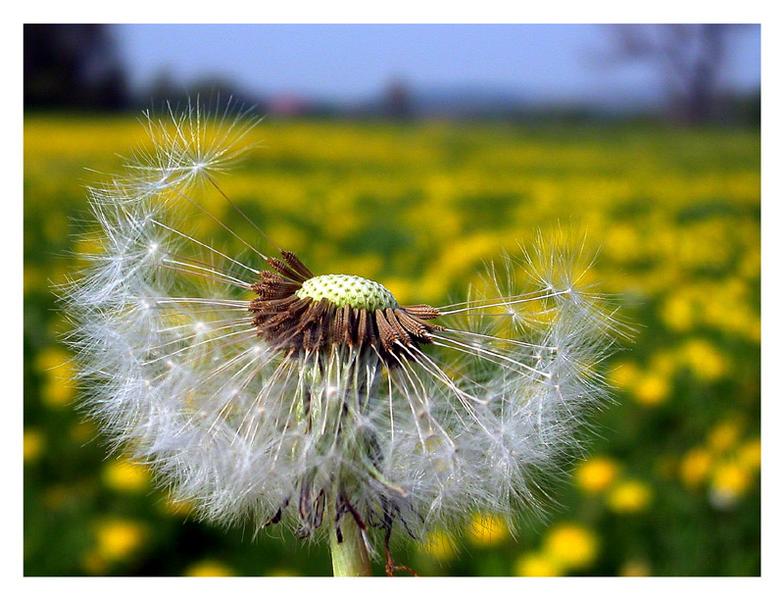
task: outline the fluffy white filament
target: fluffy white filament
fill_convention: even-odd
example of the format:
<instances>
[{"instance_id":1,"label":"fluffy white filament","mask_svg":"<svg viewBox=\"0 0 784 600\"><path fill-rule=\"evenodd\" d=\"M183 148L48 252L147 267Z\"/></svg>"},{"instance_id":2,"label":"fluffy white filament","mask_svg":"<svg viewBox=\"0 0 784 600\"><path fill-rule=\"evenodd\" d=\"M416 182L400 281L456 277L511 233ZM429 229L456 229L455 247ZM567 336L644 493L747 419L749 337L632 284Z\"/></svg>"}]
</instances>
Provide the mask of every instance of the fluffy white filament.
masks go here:
<instances>
[{"instance_id":1,"label":"fluffy white filament","mask_svg":"<svg viewBox=\"0 0 784 600\"><path fill-rule=\"evenodd\" d=\"M230 523L248 517L259 528L280 515L308 535L335 516L333 504L343 497L367 525L387 528L394 522L415 537L434 525L459 520L476 508L511 516L521 506L534 506L542 498L541 475L552 471L575 449L581 413L605 395L597 366L608 350L613 321L593 296L579 291L582 273L569 253L541 242L532 253L506 259L503 272L491 271L489 297L443 307L431 345L401 347L394 364L386 364L372 348L337 346L297 355L271 348L257 335L249 309L250 287L266 267L264 254L217 219L215 224L250 251L242 261L189 234L186 214L209 214L197 199L201 193L219 193L214 178L246 147L247 116L206 115L196 106L160 120L147 116L153 150L136 154L124 175L90 191L91 204L99 226L102 251L90 257L90 267L65 290L68 309L76 324L70 340L78 353L87 410L100 421L113 445L150 464L177 496L194 502L204 517ZM524 270L527 281L516 281Z\"/></svg>"}]
</instances>

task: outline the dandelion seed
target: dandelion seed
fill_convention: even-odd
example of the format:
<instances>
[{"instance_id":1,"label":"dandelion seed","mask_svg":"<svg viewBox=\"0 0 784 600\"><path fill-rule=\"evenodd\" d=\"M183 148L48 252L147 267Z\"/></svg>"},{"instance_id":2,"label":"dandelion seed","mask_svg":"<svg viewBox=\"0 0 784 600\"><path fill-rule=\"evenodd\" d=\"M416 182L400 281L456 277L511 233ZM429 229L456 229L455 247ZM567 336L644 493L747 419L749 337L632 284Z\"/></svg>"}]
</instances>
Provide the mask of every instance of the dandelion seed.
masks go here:
<instances>
[{"instance_id":1,"label":"dandelion seed","mask_svg":"<svg viewBox=\"0 0 784 600\"><path fill-rule=\"evenodd\" d=\"M87 410L101 422L114 448L129 449L202 517L229 524L247 519L258 529L285 521L303 538L329 532L337 571L341 560L355 560L349 571L367 570L367 556L380 540L387 554L387 571L397 570L388 552L393 532L422 540L429 531L451 531L477 510L510 518L522 507L537 509L543 498L539 475L554 470L577 444L580 415L606 395L596 366L607 355L617 320L601 307L601 298L580 289L584 270L576 255L540 239L533 249L504 260L505 275L492 268L486 296L447 306L403 305L380 283L353 274L316 274L293 251L264 252L205 209L199 195L216 192L258 232L262 232L221 190L216 179L243 150L251 125L245 112L232 119L230 109L208 115L197 103L181 114L170 108L166 119L145 115L153 150L136 154L127 164L128 174L90 192L91 204L104 238L103 253L86 257L91 265L63 291L75 327L69 340L77 354ZM189 233L187 218L196 210L251 253L250 257L232 256ZM521 269L529 275L529 284L516 283Z\"/></svg>"}]
</instances>

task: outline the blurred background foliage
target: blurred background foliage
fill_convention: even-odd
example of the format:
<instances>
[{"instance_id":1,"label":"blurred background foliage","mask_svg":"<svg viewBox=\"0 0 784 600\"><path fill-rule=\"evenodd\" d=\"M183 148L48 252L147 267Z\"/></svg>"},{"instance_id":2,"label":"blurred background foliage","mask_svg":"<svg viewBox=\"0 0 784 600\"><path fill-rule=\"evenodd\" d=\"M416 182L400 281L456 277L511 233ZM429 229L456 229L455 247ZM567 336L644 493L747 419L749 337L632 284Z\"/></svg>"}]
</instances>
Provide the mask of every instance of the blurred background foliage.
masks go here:
<instances>
[{"instance_id":1,"label":"blurred background foliage","mask_svg":"<svg viewBox=\"0 0 784 600\"><path fill-rule=\"evenodd\" d=\"M361 115L274 114L253 132L257 145L234 171L219 177L222 188L282 247L293 249L318 272L352 272L384 282L402 302L444 303L462 294L488 260L531 240L537 231L567 226L586 233L589 246L601 249L594 271L603 292L619 295L625 320L638 324L638 334L606 367L617 400L598 415L591 445L552 494L556 500L545 520L530 519L513 535L495 514L474 514L465 530L435 532L425 540L401 542L395 558L424 575L757 575L760 568L760 353L760 131L753 121L691 109L676 120L671 106L659 116L575 119L553 113L552 118L426 118L400 106L406 95L396 88L389 102ZM304 544L275 527L253 539L252 527L225 530L189 519L190 506L171 501L146 468L107 453L106 441L79 412L69 353L60 340L68 328L51 289L79 267L87 214L84 186L101 177L84 169L116 172L130 148L145 141L122 93L106 92L108 81L122 81L113 63L103 71L104 108L119 108L116 113L64 110L63 104L27 102L24 157L24 352L25 574L32 575L330 575L329 558L325 546ZM248 238L258 234L217 199L210 209ZM208 222L193 222L202 237L236 252L223 232ZM26 61L33 33L26 31Z\"/></svg>"}]
</instances>

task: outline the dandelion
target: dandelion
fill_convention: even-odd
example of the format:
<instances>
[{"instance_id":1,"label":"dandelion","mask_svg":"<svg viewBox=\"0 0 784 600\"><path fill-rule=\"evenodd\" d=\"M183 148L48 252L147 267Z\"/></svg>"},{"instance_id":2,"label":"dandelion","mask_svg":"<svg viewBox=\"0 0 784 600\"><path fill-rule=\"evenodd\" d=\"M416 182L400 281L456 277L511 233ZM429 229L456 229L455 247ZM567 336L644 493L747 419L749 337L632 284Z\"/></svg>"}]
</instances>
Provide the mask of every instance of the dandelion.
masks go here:
<instances>
[{"instance_id":1,"label":"dandelion","mask_svg":"<svg viewBox=\"0 0 784 600\"><path fill-rule=\"evenodd\" d=\"M608 503L611 509L617 513L626 514L639 512L647 508L651 500L651 492L650 487L643 482L636 480L629 480L618 484L611 492L608 499Z\"/></svg>"},{"instance_id":2,"label":"dandelion","mask_svg":"<svg viewBox=\"0 0 784 600\"><path fill-rule=\"evenodd\" d=\"M146 528L142 525L133 521L122 519L112 519L98 524L96 530L96 550L98 555L108 561L117 561L126 559L141 547L147 534Z\"/></svg>"},{"instance_id":3,"label":"dandelion","mask_svg":"<svg viewBox=\"0 0 784 600\"><path fill-rule=\"evenodd\" d=\"M728 419L719 423L713 427L708 436L708 445L714 452L719 453L727 451L735 445L740 437L742 426L737 417L732 420Z\"/></svg>"},{"instance_id":4,"label":"dandelion","mask_svg":"<svg viewBox=\"0 0 784 600\"><path fill-rule=\"evenodd\" d=\"M655 406L665 401L670 393L670 384L668 378L661 374L653 372L644 374L637 383L633 390L634 397L640 405L649 406Z\"/></svg>"},{"instance_id":5,"label":"dandelion","mask_svg":"<svg viewBox=\"0 0 784 600\"><path fill-rule=\"evenodd\" d=\"M24 431L23 438L23 454L24 462L35 462L40 456L45 447L45 439L42 433L36 429L29 428Z\"/></svg>"},{"instance_id":6,"label":"dandelion","mask_svg":"<svg viewBox=\"0 0 784 600\"><path fill-rule=\"evenodd\" d=\"M681 478L686 486L692 488L697 486L703 482L709 474L712 466L713 459L711 453L706 449L701 447L697 447L686 453L681 462L680 469Z\"/></svg>"},{"instance_id":7,"label":"dandelion","mask_svg":"<svg viewBox=\"0 0 784 600\"><path fill-rule=\"evenodd\" d=\"M103 474L103 478L106 485L111 489L122 492L137 492L142 491L148 486L149 478L147 471L143 466L123 460L119 460L109 463L105 468Z\"/></svg>"},{"instance_id":8,"label":"dandelion","mask_svg":"<svg viewBox=\"0 0 784 600\"><path fill-rule=\"evenodd\" d=\"M234 572L227 566L220 562L212 560L203 560L188 567L185 573L186 576L193 577L230 577L234 575Z\"/></svg>"},{"instance_id":9,"label":"dandelion","mask_svg":"<svg viewBox=\"0 0 784 600\"><path fill-rule=\"evenodd\" d=\"M608 488L613 482L618 472L618 463L607 457L595 457L581 464L575 472L575 478L578 486L587 492L593 494L601 492Z\"/></svg>"},{"instance_id":10,"label":"dandelion","mask_svg":"<svg viewBox=\"0 0 784 600\"><path fill-rule=\"evenodd\" d=\"M751 475L748 470L742 465L737 462L728 461L718 465L713 473L709 493L709 499L712 505L720 509L729 509L734 507L746 491L751 483Z\"/></svg>"},{"instance_id":11,"label":"dandelion","mask_svg":"<svg viewBox=\"0 0 784 600\"><path fill-rule=\"evenodd\" d=\"M739 462L745 467L751 470L755 470L759 469L761 462L761 444L759 439L752 439L743 443L738 452L739 456Z\"/></svg>"},{"instance_id":12,"label":"dandelion","mask_svg":"<svg viewBox=\"0 0 784 600\"><path fill-rule=\"evenodd\" d=\"M617 388L626 389L630 388L635 385L642 375L642 371L638 365L632 362L622 361L612 366L608 371L608 379L611 384Z\"/></svg>"},{"instance_id":13,"label":"dandelion","mask_svg":"<svg viewBox=\"0 0 784 600\"><path fill-rule=\"evenodd\" d=\"M428 533L422 544L422 549L430 556L440 561L447 561L453 558L456 553L456 548L455 543L447 533L441 530L436 529Z\"/></svg>"},{"instance_id":14,"label":"dandelion","mask_svg":"<svg viewBox=\"0 0 784 600\"><path fill-rule=\"evenodd\" d=\"M515 564L515 575L522 577L555 577L560 576L563 572L561 565L555 562L542 553L528 553L519 558Z\"/></svg>"},{"instance_id":15,"label":"dandelion","mask_svg":"<svg viewBox=\"0 0 784 600\"><path fill-rule=\"evenodd\" d=\"M491 514L475 514L472 518L468 525L467 532L468 539L475 545L481 547L487 547L496 545L506 540L509 534L509 530L505 521L497 515Z\"/></svg>"},{"instance_id":16,"label":"dandelion","mask_svg":"<svg viewBox=\"0 0 784 600\"><path fill-rule=\"evenodd\" d=\"M684 362L701 381L711 382L721 378L727 371L727 362L725 358L713 345L706 341L701 339L693 339L686 343L681 350Z\"/></svg>"},{"instance_id":17,"label":"dandelion","mask_svg":"<svg viewBox=\"0 0 784 600\"><path fill-rule=\"evenodd\" d=\"M129 158L126 174L89 191L100 241L83 274L65 288L66 305L75 325L69 340L77 355L86 409L101 423L115 450L123 449L150 466L178 500L192 505L199 516L227 524L249 520L257 530L284 521L304 538L328 535L336 574L369 574L370 559L383 546L388 573L396 571L389 549L393 533L423 540L429 531L456 531L475 510L509 519L521 508L539 509L544 499L541 475L557 469L579 444L580 416L606 396L598 366L609 351L617 320L583 284L589 267L561 238L550 244L541 235L534 248L491 268L484 293L451 305L401 304L383 284L354 274L316 274L293 252L281 249L274 257L213 215L201 198L209 195L229 205L270 246L269 238L223 191L217 180L246 146L251 121L245 113L206 114L198 104L179 114L169 108L167 118L145 117L152 148ZM194 213L230 240L221 249L193 234Z\"/></svg>"},{"instance_id":18,"label":"dandelion","mask_svg":"<svg viewBox=\"0 0 784 600\"><path fill-rule=\"evenodd\" d=\"M72 399L75 391L73 385L73 368L68 355L65 351L57 347L50 347L41 352L37 361L39 369L43 377L43 383L41 393L42 398L46 405L55 409L65 407Z\"/></svg>"},{"instance_id":19,"label":"dandelion","mask_svg":"<svg viewBox=\"0 0 784 600\"><path fill-rule=\"evenodd\" d=\"M548 533L544 543L544 552L549 559L564 568L571 569L580 569L591 565L597 557L599 548L599 540L595 534L581 525L574 523L562 523L557 525Z\"/></svg>"}]
</instances>

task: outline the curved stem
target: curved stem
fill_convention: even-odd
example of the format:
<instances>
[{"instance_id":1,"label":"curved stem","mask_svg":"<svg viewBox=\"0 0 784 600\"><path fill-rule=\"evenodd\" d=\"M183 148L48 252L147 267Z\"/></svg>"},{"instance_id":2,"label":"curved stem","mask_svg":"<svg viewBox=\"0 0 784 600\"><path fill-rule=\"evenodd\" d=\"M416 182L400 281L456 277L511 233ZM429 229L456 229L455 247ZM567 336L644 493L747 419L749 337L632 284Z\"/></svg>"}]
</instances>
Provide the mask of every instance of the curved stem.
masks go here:
<instances>
[{"instance_id":1,"label":"curved stem","mask_svg":"<svg viewBox=\"0 0 784 600\"><path fill-rule=\"evenodd\" d=\"M342 542L338 543L336 528L330 527L330 549L334 576L339 577L372 576L369 557L359 528L350 515L341 520L340 526L342 535Z\"/></svg>"}]
</instances>

